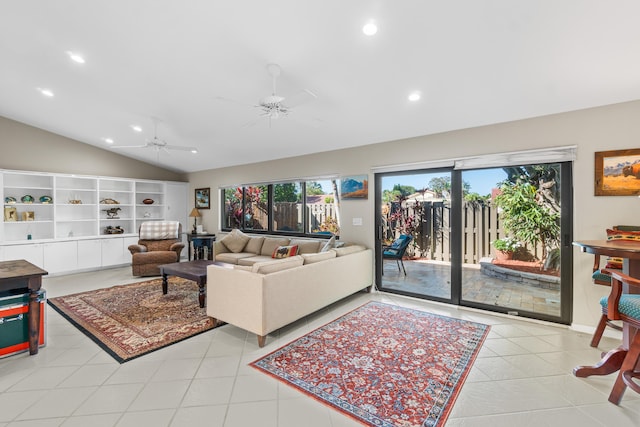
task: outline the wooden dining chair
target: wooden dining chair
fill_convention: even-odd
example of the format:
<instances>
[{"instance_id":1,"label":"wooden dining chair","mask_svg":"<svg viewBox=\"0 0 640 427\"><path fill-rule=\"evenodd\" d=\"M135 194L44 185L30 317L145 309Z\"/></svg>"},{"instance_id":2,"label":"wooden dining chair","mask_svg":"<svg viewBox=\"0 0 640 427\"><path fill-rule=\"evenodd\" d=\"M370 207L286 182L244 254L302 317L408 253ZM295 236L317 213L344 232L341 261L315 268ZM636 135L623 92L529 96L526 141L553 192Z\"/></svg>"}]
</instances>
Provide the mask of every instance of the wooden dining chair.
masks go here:
<instances>
[{"instance_id":1,"label":"wooden dining chair","mask_svg":"<svg viewBox=\"0 0 640 427\"><path fill-rule=\"evenodd\" d=\"M604 269L601 268L601 259L600 255L595 255L592 271L592 280L594 284L607 286L611 286L611 275L607 272L614 271L622 272L622 259L611 257L608 258ZM607 326L617 330L622 330L622 328L608 319L606 307L603 307L600 319L590 343L591 347L597 347ZM640 231L640 226L626 225L617 225L608 230L608 239L612 235L611 231L623 233L626 232L636 232Z\"/></svg>"},{"instance_id":2,"label":"wooden dining chair","mask_svg":"<svg viewBox=\"0 0 640 427\"><path fill-rule=\"evenodd\" d=\"M612 403L619 404L627 387L640 394L640 383L634 380L640 378L640 368L637 367L640 360L640 332L635 332L636 329L640 330L640 294L623 293L623 285L640 290L640 280L633 278L618 271L606 271L612 277L611 294L607 297L603 297L600 302L601 306L607 310L607 317L611 320L621 320L626 326L631 327L629 333L634 335L629 337L629 346L608 400Z\"/></svg>"}]
</instances>

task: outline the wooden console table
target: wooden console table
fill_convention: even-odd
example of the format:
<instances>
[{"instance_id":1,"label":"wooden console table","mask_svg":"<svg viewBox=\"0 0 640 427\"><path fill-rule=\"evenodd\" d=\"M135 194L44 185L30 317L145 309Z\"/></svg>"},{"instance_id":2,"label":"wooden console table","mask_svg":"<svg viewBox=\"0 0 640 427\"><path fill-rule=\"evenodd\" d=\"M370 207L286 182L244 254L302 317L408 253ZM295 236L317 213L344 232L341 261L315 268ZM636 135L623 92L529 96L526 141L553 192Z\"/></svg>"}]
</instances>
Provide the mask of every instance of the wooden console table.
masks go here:
<instances>
[{"instance_id":1,"label":"wooden console table","mask_svg":"<svg viewBox=\"0 0 640 427\"><path fill-rule=\"evenodd\" d=\"M572 244L581 248L582 252L591 254L623 258L623 273L635 278L640 278L640 243L628 241L591 240L587 241L577 241ZM619 370L628 350L630 342L637 332L636 328L624 323L623 328L623 340L622 345L606 353L597 365L589 366L577 366L573 371L575 376L580 377L587 377L593 375L607 375ZM635 293L630 290L628 285L623 284L623 293Z\"/></svg>"},{"instance_id":2,"label":"wooden console table","mask_svg":"<svg viewBox=\"0 0 640 427\"><path fill-rule=\"evenodd\" d=\"M30 355L37 354L40 332L40 301L38 301L38 292L41 288L42 280L42 276L48 274L48 272L24 260L13 260L9 261L0 262L0 292L25 288L29 293L28 315L29 351Z\"/></svg>"}]
</instances>

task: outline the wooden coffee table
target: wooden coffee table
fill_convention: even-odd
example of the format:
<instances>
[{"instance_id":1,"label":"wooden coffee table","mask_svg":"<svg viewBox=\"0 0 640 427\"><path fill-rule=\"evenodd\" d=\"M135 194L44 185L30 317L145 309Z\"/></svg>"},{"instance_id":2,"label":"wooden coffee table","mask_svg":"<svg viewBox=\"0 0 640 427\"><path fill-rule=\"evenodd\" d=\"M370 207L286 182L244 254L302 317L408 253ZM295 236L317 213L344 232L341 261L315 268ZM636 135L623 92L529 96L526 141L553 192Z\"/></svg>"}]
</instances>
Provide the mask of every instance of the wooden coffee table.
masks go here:
<instances>
[{"instance_id":1,"label":"wooden coffee table","mask_svg":"<svg viewBox=\"0 0 640 427\"><path fill-rule=\"evenodd\" d=\"M213 264L221 266L229 266L229 264L217 262L209 260L193 260L195 261L181 262L161 265L159 266L162 276L162 288L163 294L167 294L168 290L168 283L167 279L168 275L171 275L194 281L199 285L199 304L201 308L205 307L206 286L207 278L207 266Z\"/></svg>"}]
</instances>

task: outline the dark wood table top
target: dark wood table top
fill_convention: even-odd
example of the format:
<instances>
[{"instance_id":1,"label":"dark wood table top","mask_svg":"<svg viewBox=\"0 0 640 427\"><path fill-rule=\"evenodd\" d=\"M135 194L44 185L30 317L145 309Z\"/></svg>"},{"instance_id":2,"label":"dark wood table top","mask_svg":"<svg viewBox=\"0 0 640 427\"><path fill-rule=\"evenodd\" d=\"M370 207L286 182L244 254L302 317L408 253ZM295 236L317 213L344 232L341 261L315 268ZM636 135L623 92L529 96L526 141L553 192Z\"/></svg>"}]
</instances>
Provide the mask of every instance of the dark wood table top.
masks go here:
<instances>
[{"instance_id":1,"label":"dark wood table top","mask_svg":"<svg viewBox=\"0 0 640 427\"><path fill-rule=\"evenodd\" d=\"M0 262L0 280L3 280L19 278L25 278L37 276L47 275L48 272L32 264L25 260L12 260L8 261L4 261Z\"/></svg>"},{"instance_id":2,"label":"dark wood table top","mask_svg":"<svg viewBox=\"0 0 640 427\"><path fill-rule=\"evenodd\" d=\"M160 268L163 274L185 275L194 276L192 277L206 276L207 272L207 266L212 264L224 267L231 266L231 264L218 262L210 260L200 259L202 260L197 260L185 262L179 262L168 264L160 265Z\"/></svg>"},{"instance_id":3,"label":"dark wood table top","mask_svg":"<svg viewBox=\"0 0 640 427\"><path fill-rule=\"evenodd\" d=\"M581 251L587 253L605 255L615 257L626 258L632 260L640 260L640 241L605 240L585 240L572 242L574 246L580 247Z\"/></svg>"}]
</instances>

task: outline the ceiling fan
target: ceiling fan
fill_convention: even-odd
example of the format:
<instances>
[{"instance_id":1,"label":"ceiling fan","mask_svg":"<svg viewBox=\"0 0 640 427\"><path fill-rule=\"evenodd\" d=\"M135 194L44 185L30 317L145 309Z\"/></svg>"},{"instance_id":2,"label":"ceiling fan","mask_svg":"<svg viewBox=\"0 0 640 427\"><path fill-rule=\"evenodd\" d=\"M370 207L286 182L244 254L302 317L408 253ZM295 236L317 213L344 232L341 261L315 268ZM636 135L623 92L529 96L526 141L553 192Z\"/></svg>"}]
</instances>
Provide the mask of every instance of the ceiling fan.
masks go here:
<instances>
[{"instance_id":1,"label":"ceiling fan","mask_svg":"<svg viewBox=\"0 0 640 427\"><path fill-rule=\"evenodd\" d=\"M152 118L154 125L154 135L152 139L148 140L145 144L139 145L124 145L114 146L110 147L119 149L126 148L150 148L155 149L155 151L159 153L161 150L165 152L169 153L169 150L189 151L195 154L198 152L196 147L173 145L169 144L164 140L157 136L157 118Z\"/></svg>"},{"instance_id":2,"label":"ceiling fan","mask_svg":"<svg viewBox=\"0 0 640 427\"><path fill-rule=\"evenodd\" d=\"M273 63L269 63L266 67L272 78L272 94L259 100L259 104L255 106L261 110L260 115L272 119L277 119L281 117L286 117L292 111L292 107L308 100L318 98L311 90L303 89L300 93L294 96L296 103L290 102L285 103L285 97L278 95L276 89L276 83L277 79L282 73L281 67L277 64Z\"/></svg>"}]
</instances>

